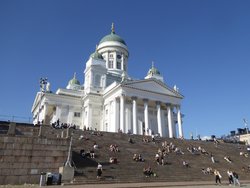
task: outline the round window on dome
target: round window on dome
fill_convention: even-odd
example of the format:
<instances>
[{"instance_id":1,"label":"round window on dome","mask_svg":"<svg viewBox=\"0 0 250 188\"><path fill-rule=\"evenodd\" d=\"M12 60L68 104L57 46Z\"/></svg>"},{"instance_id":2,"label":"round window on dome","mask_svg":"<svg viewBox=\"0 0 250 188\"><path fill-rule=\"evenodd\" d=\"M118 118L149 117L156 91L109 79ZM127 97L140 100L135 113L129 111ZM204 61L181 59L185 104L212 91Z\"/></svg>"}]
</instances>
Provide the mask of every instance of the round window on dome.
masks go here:
<instances>
[{"instance_id":1,"label":"round window on dome","mask_svg":"<svg viewBox=\"0 0 250 188\"><path fill-rule=\"evenodd\" d=\"M121 55L118 54L117 57L117 59L121 59Z\"/></svg>"}]
</instances>

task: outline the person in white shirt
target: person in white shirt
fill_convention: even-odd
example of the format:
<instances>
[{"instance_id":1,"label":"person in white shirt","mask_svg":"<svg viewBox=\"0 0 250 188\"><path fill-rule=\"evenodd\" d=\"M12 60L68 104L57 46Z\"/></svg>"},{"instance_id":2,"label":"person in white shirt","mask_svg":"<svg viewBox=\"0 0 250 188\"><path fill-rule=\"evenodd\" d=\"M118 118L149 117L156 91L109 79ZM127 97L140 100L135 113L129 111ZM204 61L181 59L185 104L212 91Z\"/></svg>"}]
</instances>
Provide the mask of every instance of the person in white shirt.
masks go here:
<instances>
[{"instance_id":1,"label":"person in white shirt","mask_svg":"<svg viewBox=\"0 0 250 188\"><path fill-rule=\"evenodd\" d=\"M102 166L99 162L98 164L97 169L97 177L98 179L101 178L102 172Z\"/></svg>"}]
</instances>

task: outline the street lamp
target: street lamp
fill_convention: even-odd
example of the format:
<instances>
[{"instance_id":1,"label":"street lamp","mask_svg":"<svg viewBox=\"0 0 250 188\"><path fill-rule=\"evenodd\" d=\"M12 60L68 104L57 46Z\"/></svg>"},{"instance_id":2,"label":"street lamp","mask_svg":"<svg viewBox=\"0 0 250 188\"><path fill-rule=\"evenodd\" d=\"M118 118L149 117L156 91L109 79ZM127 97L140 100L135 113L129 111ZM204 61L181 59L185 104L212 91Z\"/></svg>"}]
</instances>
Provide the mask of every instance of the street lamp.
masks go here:
<instances>
[{"instance_id":1,"label":"street lamp","mask_svg":"<svg viewBox=\"0 0 250 188\"><path fill-rule=\"evenodd\" d=\"M45 91L45 86L46 86L48 82L47 83L48 79L46 78L40 78L39 85L40 83L40 99L38 111L37 124L40 124L39 119L40 113L41 103L42 97Z\"/></svg>"}]
</instances>

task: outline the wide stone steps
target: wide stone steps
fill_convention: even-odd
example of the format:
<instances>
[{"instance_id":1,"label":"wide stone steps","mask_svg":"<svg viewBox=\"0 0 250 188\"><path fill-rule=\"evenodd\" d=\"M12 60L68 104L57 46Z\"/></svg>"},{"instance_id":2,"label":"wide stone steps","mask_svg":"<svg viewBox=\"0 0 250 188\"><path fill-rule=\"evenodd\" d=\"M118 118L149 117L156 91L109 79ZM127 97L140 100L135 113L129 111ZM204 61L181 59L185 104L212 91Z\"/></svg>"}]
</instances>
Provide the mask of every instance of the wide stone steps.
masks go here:
<instances>
[{"instance_id":1,"label":"wide stone steps","mask_svg":"<svg viewBox=\"0 0 250 188\"><path fill-rule=\"evenodd\" d=\"M154 162L154 157L157 151L161 146L161 140L156 143L142 143L142 136L110 133L102 133L102 136L91 135L90 131L75 134L75 138L81 135L88 136L89 140L82 141L76 140L74 146L75 153L79 153L80 149L84 149L91 148L93 143L96 142L100 147L100 149L96 151L97 155L97 158L93 160L96 164L90 167L78 168L84 174L80 174L75 177L74 184L93 183L103 182L107 183L109 182L116 183L129 182L162 181L213 181L214 177L213 175L203 175L200 169L210 167L219 169L223 177L227 177L226 170L229 168L233 169L240 173L239 166L246 166L250 161L248 158L239 157L239 152L246 147L241 145L242 149L238 149L238 145L221 143L217 147L211 142L198 141L171 139L161 139L168 142L172 142L179 147L180 147L185 154L183 155L176 155L175 153L171 153L164 159L171 164L162 166L158 165ZM186 148L190 146L196 147L200 146L206 149L208 152L213 154L218 162L213 165L209 155L194 155L188 152ZM158 175L156 177L145 178L141 170L149 164L153 170ZM101 180L96 180L96 168L97 162L101 162L103 166L103 176ZM134 162L132 159L134 153L141 153L146 160L145 162ZM120 152L116 153L109 152L109 144L116 144L119 146ZM108 161L110 156L114 156L118 158L118 164L109 164ZM191 167L187 169L182 166L182 160L188 161ZM223 158L228 155L232 158L233 162L232 164L227 163ZM247 179L250 175L242 173L240 175L242 179ZM127 143L130 136L134 142L134 144ZM76 162L76 166L81 163L82 158L78 158L79 162Z\"/></svg>"},{"instance_id":2,"label":"wide stone steps","mask_svg":"<svg viewBox=\"0 0 250 188\"><path fill-rule=\"evenodd\" d=\"M224 180L228 179L227 178L226 170L231 169L239 174L241 180L248 180L250 173L245 171L241 171L241 168L250 165L250 155L248 159L239 155L240 151L246 152L246 146L235 144L221 143L217 146L212 142L208 142L195 140L165 139L158 138L156 142L143 143L142 140L143 137L139 135L130 135L118 133L113 133L101 132L102 136L98 136L96 132L92 131L86 131L70 129L67 133L67 129L54 129L49 126L42 126L42 136L47 138L68 137L73 136L72 154L72 158L76 168L76 172L74 184L99 183L145 182L158 181L178 182L183 181L214 181L214 175L204 175L200 169L209 167L220 170ZM164 158L169 163L163 166L155 164L154 158L158 148L161 148L161 142L166 140L169 144L171 142L182 150L186 154L182 155L176 155L175 153L171 153ZM210 153L212 153L217 162L214 165L211 161L210 155L194 155L187 151L187 147L191 146L196 147L200 146ZM99 145L99 149L95 151L97 156L95 159L83 158L79 155L82 148L86 151L92 149L95 141ZM28 127L17 126L17 129L20 134L32 134L36 137L39 133L39 127L26 126ZM157 177L151 177L147 178L142 174L143 168L151 165L152 170L157 174ZM96 168L99 161L103 166L103 177L99 180L96 179ZM145 161L146 162L136 162L132 159L134 153L141 154ZM112 144L116 144L119 148L120 152L116 152L116 153L109 151L109 146ZM109 164L109 157L117 157L118 161L118 164ZM224 156L230 156L233 162L230 164L224 160ZM187 161L191 167L187 168L183 167L182 162L183 160ZM135 142L132 144L127 141L130 138ZM88 139L80 139L83 136Z\"/></svg>"}]
</instances>

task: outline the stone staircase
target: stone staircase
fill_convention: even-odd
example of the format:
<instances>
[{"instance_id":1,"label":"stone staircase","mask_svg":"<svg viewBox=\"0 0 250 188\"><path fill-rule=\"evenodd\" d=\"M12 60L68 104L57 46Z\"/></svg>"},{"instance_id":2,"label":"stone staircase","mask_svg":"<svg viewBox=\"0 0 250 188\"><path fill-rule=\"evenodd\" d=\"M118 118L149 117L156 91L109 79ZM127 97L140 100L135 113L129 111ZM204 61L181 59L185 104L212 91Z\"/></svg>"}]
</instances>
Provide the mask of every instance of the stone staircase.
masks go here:
<instances>
[{"instance_id":1,"label":"stone staircase","mask_svg":"<svg viewBox=\"0 0 250 188\"><path fill-rule=\"evenodd\" d=\"M136 135L130 135L118 133L110 133L102 132L102 136L93 135L90 131L74 131L74 147L73 158L76 168L76 174L74 184L97 183L120 183L124 182L167 181L171 182L180 181L213 181L213 175L204 175L200 169L209 167L219 170L224 178L223 179L227 181L227 177L226 170L230 169L237 172L242 180L245 179L245 180L249 179L250 173L241 171L242 166L247 167L250 163L250 159L239 155L240 150L246 152L246 147L243 145L221 143L216 147L213 142L209 142L194 140L164 139L158 139L156 143L151 142L147 143L142 143L142 136ZM158 148L161 148L161 142L167 140L168 144L171 142L182 149L185 154L183 155L177 154L173 152L164 158L168 164L163 166L155 164L154 158ZM80 156L80 149L88 150L92 148L95 141L98 144L100 148L95 151L98 156L94 159L85 159ZM196 147L200 146L210 153L212 152L215 158L216 162L214 165L211 161L210 155L192 154L185 149L190 146ZM149 166L149 164L158 177L152 177L146 178L142 172L143 168ZM99 161L103 166L103 176L100 181L96 179L96 168ZM145 162L135 162L132 159L134 153L141 154L145 160ZM114 153L108 150L111 143L119 146L120 152ZM118 160L118 164L109 164L109 157L116 157ZM224 156L230 156L233 162L231 164L224 160ZM182 162L184 160L190 164L190 168L183 167ZM80 134L88 138L88 140L79 140ZM127 141L130 137L135 142L132 144Z\"/></svg>"},{"instance_id":2,"label":"stone staircase","mask_svg":"<svg viewBox=\"0 0 250 188\"><path fill-rule=\"evenodd\" d=\"M246 152L246 146L242 145L225 143L221 142L216 148L214 142L193 140L186 140L163 138L157 138L156 143L151 142L147 143L142 142L142 136L138 135L129 135L121 133L113 133L101 132L101 136L92 131L86 131L70 129L68 133L66 129L54 129L50 126L42 126L42 136L44 137L51 138L68 137L72 135L73 139L72 157L75 168L75 179L73 184L111 183L147 182L172 182L195 181L214 181L214 175L204 175L200 169L210 167L213 169L217 169L221 172L224 181L227 181L227 176L226 171L229 169L238 173L241 180L249 180L250 171L241 171L242 167L247 167L250 163L250 155L248 159L239 155L240 151ZM167 164L163 166L155 164L154 158L158 148L161 148L161 142L166 140L169 144L171 142L182 150L186 154L182 155L173 152L165 157ZM16 130L19 135L23 135L38 136L40 128L28 125L21 125L17 124ZM217 162L213 164L211 161L210 155L192 154L186 148L191 146L196 147L200 146L210 153L212 153ZM86 151L92 149L95 141L99 145L99 149L95 150L96 155L96 159L84 158L80 155L80 150L84 149ZM152 170L158 175L155 177L145 177L142 172L143 168L151 165ZM96 168L99 161L103 167L103 174L101 179L96 180ZM136 162L132 159L134 154L134 153L141 154L145 161L146 162ZM116 144L119 148L120 151L115 153L110 151L108 147L112 144ZM109 164L109 157L115 157L119 160L117 164ZM224 160L224 156L230 156L233 162L230 164ZM182 162L184 160L190 164L190 168L183 167ZM6 132L6 127L0 123L2 132ZM132 144L128 142L129 137L133 140ZM80 139L81 135L85 138Z\"/></svg>"}]
</instances>

